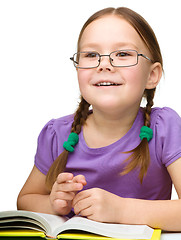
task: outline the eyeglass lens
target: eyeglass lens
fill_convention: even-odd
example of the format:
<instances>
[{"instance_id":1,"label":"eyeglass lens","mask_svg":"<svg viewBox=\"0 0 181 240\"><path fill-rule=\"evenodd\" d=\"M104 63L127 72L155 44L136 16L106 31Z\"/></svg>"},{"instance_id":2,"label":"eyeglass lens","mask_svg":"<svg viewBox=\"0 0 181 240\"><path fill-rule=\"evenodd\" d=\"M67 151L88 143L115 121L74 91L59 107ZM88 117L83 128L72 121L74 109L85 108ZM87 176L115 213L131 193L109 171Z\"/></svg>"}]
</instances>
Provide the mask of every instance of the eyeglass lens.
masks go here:
<instances>
[{"instance_id":1,"label":"eyeglass lens","mask_svg":"<svg viewBox=\"0 0 181 240\"><path fill-rule=\"evenodd\" d=\"M138 56L137 51L133 50L120 50L112 52L110 55L106 55L106 56L110 58L110 61L113 66L118 67L131 66L136 65L138 60ZM84 68L93 68L98 66L101 59L104 55L100 55L99 53L95 52L81 52L74 54L74 62L77 67Z\"/></svg>"}]
</instances>

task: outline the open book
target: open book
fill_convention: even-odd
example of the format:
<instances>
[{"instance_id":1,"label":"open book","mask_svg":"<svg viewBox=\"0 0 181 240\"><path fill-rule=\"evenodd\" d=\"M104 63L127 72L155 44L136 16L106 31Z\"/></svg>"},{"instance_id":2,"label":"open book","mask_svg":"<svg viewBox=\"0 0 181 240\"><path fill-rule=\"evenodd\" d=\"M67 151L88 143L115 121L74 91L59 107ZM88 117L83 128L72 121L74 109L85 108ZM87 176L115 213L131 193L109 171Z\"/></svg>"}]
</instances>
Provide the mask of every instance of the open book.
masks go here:
<instances>
[{"instance_id":1,"label":"open book","mask_svg":"<svg viewBox=\"0 0 181 240\"><path fill-rule=\"evenodd\" d=\"M31 212L27 211L5 211L0 213L0 232L7 231L5 232L11 231L14 229L29 229L38 231L43 232L46 236L54 238L72 238L79 239L80 233L78 234L73 231L78 230L100 235L98 239L104 239L100 236L115 238L120 239L161 239L159 238L161 231L155 230L145 225L132 225L118 224L102 223L93 221L83 217L77 216L70 218L47 214ZM69 230L69 234L64 232ZM86 240L86 233L84 238ZM156 236L158 238L152 238ZM93 237L90 238L93 239Z\"/></svg>"}]
</instances>

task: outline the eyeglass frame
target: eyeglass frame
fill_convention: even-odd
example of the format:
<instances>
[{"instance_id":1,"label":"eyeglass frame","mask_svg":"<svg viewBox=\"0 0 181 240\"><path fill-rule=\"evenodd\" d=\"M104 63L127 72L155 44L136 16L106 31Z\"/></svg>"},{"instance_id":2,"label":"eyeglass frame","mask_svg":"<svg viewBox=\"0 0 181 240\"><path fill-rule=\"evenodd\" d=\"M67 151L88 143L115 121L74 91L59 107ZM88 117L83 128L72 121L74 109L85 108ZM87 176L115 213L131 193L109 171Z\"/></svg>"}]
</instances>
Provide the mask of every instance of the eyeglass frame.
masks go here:
<instances>
[{"instance_id":1,"label":"eyeglass frame","mask_svg":"<svg viewBox=\"0 0 181 240\"><path fill-rule=\"evenodd\" d=\"M110 57L109 58L109 59L111 66L116 67L129 67L134 66L138 64L138 58L139 56L143 57L148 60L152 62L153 63L154 63L153 60L152 60L148 57L145 55L141 53L137 53L139 52L137 50L127 49L121 49L123 50L118 50L114 51L109 54L101 54L95 51L86 51L78 52L74 54L73 53L73 57L70 57L70 60L73 61L75 67L81 69L91 69L99 67L99 66L101 62L101 57L106 56ZM131 51L136 52L137 56L137 62L134 64L126 66L114 66L112 63L110 55L115 52L119 52L117 51ZM76 54L81 53L85 53L88 52L92 52L97 53L99 57L98 61L98 65L94 67L80 67L76 66L79 64L74 60L74 57Z\"/></svg>"}]
</instances>

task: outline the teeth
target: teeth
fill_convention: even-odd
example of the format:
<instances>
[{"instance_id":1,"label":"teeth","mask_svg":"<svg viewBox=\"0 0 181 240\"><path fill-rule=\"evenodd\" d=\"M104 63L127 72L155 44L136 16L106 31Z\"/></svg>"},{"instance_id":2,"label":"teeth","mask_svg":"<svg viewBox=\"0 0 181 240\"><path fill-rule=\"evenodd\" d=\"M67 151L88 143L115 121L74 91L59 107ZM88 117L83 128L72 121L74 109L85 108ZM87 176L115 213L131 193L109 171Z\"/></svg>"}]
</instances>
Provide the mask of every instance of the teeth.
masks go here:
<instances>
[{"instance_id":1,"label":"teeth","mask_svg":"<svg viewBox=\"0 0 181 240\"><path fill-rule=\"evenodd\" d=\"M98 86L107 86L116 85L116 86L120 84L117 84L109 82L103 82L101 83L95 84Z\"/></svg>"}]
</instances>

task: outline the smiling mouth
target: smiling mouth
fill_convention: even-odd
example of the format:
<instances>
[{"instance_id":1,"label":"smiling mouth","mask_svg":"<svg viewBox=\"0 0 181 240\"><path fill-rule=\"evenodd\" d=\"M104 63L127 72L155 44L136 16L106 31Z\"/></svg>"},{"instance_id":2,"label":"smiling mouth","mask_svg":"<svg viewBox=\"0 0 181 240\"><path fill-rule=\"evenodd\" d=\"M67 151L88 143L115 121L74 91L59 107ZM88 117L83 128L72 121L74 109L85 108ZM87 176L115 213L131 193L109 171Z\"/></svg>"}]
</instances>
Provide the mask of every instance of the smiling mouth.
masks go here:
<instances>
[{"instance_id":1,"label":"smiling mouth","mask_svg":"<svg viewBox=\"0 0 181 240\"><path fill-rule=\"evenodd\" d=\"M101 87L102 86L119 86L122 84L118 84L110 82L103 82L95 84L95 86Z\"/></svg>"}]
</instances>

